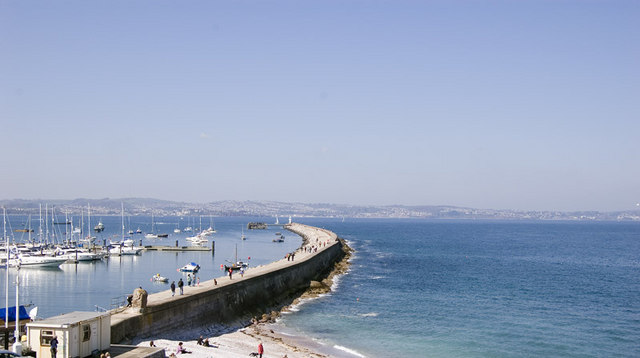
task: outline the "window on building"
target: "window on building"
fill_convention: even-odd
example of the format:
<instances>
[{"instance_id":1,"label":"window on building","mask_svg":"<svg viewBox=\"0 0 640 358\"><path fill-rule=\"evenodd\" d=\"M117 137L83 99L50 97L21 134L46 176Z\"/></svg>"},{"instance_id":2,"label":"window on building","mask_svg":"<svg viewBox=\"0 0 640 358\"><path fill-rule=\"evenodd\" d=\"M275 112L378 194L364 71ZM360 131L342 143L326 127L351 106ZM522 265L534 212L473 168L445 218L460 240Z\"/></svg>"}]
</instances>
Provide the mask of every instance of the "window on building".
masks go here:
<instances>
[{"instance_id":1,"label":"window on building","mask_svg":"<svg viewBox=\"0 0 640 358\"><path fill-rule=\"evenodd\" d=\"M87 324L82 326L83 334L83 342L89 341L91 337L91 329L90 325Z\"/></svg>"},{"instance_id":2,"label":"window on building","mask_svg":"<svg viewBox=\"0 0 640 358\"><path fill-rule=\"evenodd\" d=\"M53 338L55 334L53 330L42 330L40 333L40 342L41 346L49 346L50 344L50 342Z\"/></svg>"}]
</instances>

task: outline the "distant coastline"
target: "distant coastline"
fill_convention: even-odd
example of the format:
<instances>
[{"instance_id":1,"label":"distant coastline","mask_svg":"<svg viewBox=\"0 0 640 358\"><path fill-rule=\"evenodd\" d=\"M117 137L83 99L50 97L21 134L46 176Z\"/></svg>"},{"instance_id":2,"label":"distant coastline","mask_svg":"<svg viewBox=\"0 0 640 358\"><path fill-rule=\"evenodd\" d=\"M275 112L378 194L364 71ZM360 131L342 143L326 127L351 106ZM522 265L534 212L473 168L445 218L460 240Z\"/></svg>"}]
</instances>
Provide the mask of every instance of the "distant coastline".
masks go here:
<instances>
[{"instance_id":1,"label":"distant coastline","mask_svg":"<svg viewBox=\"0 0 640 358\"><path fill-rule=\"evenodd\" d=\"M640 221L640 209L608 212L592 211L527 211L502 209L483 209L449 206L431 206L377 205L367 206L321 203L291 203L271 201L220 201L205 203L178 202L146 198L96 199L79 198L71 200L40 200L6 199L0 200L0 206L6 208L8 214L38 215L41 206L55 207L56 213L62 217L66 214L79 217L82 210L86 213L87 205L91 205L91 215L120 215L121 203L124 203L126 215L144 215L171 216L228 216L273 217L279 216L282 222L288 217L351 218L397 218L442 219L497 220L564 220L587 221Z\"/></svg>"}]
</instances>

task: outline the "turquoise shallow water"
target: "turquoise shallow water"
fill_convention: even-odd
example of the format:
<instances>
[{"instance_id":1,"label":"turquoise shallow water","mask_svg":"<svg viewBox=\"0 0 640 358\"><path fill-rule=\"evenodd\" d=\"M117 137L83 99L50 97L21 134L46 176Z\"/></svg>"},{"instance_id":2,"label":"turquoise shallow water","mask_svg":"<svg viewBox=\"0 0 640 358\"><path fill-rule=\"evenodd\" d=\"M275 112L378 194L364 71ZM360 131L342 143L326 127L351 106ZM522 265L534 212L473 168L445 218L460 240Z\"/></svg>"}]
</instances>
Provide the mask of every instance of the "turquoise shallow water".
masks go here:
<instances>
[{"instance_id":1,"label":"turquoise shallow water","mask_svg":"<svg viewBox=\"0 0 640 358\"><path fill-rule=\"evenodd\" d=\"M310 219L304 223L329 228L347 240L356 251L350 273L341 279L335 293L300 306L295 314L286 315L280 323L288 332L316 338L327 346L345 348L354 356L379 357L538 357L542 356L583 357L640 357L640 265L640 223L510 222L442 222L407 220L355 220L338 221Z\"/></svg>"},{"instance_id":2,"label":"turquoise shallow water","mask_svg":"<svg viewBox=\"0 0 640 358\"><path fill-rule=\"evenodd\" d=\"M340 278L333 293L299 306L294 313L284 315L279 324L286 333L316 340L319 351L331 349L348 357L640 357L640 223L544 222L484 222L458 221L318 219L309 218L296 221L329 229L346 239L356 251L350 272ZM96 305L108 308L112 297L124 295L141 285L152 292L168 289L166 285L148 282L152 274L160 273L174 279L181 276L174 270L190 261L201 263L203 279L222 275L219 265L233 258L236 245L241 258L251 257L252 265L265 264L300 246L299 237L286 232L287 238L283 244L271 243L276 229L246 232L248 240L240 241L241 225L264 218L216 218L216 253L145 253L139 257L114 258L95 264L64 265L58 270L21 270L21 297L38 305L43 317L76 310L93 310ZM119 217L103 219L107 229L102 237L119 235ZM180 218L158 218L159 231L171 232ZM131 218L133 228L150 226L150 218ZM177 238L182 245L185 235L172 235L159 243L174 244ZM16 275L10 270L10 283ZM10 306L15 298L10 291ZM4 274L0 282L4 287Z\"/></svg>"}]
</instances>

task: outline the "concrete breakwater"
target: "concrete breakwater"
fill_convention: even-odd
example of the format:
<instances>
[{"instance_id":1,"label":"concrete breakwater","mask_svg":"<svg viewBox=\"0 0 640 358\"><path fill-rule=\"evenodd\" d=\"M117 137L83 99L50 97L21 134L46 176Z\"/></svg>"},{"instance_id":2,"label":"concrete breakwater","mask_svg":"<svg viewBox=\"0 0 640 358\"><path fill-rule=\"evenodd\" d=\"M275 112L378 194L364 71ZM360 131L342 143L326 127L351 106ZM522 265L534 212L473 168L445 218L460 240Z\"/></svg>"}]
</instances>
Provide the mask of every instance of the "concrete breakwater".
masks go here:
<instances>
[{"instance_id":1,"label":"concrete breakwater","mask_svg":"<svg viewBox=\"0 0 640 358\"><path fill-rule=\"evenodd\" d=\"M133 339L154 336L179 329L239 321L246 322L252 317L289 304L296 296L309 287L311 280L320 280L329 273L334 264L344 256L343 247L336 234L330 231L305 225L293 223L285 226L285 228L303 237L303 245L296 251L294 260L282 259L263 266L247 269L243 277L235 273L232 280L227 277L217 278L217 284L212 280L201 282L200 287L185 287L184 295L172 296L169 290L149 295L145 309L128 309L112 312L111 321L111 343L127 342Z\"/></svg>"}]
</instances>

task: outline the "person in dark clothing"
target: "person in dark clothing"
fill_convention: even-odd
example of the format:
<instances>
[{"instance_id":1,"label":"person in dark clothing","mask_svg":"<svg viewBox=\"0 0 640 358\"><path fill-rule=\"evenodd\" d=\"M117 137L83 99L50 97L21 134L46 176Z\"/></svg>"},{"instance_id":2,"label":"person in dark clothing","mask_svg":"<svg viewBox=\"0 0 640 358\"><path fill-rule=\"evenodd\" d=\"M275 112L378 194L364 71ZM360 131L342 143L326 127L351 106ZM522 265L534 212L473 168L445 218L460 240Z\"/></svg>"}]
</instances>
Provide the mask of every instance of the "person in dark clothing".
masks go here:
<instances>
[{"instance_id":1,"label":"person in dark clothing","mask_svg":"<svg viewBox=\"0 0 640 358\"><path fill-rule=\"evenodd\" d=\"M58 341L57 336L53 336L53 337L50 342L50 348L51 356L52 358L56 358L57 357L57 353Z\"/></svg>"},{"instance_id":2,"label":"person in dark clothing","mask_svg":"<svg viewBox=\"0 0 640 358\"><path fill-rule=\"evenodd\" d=\"M175 294L175 290L176 288L175 281L172 281L171 285L170 286L171 292L172 294L172 298Z\"/></svg>"},{"instance_id":3,"label":"person in dark clothing","mask_svg":"<svg viewBox=\"0 0 640 358\"><path fill-rule=\"evenodd\" d=\"M180 295L183 295L183 291L184 281L183 283L182 278L180 278L178 282L178 286L180 291Z\"/></svg>"}]
</instances>

